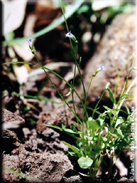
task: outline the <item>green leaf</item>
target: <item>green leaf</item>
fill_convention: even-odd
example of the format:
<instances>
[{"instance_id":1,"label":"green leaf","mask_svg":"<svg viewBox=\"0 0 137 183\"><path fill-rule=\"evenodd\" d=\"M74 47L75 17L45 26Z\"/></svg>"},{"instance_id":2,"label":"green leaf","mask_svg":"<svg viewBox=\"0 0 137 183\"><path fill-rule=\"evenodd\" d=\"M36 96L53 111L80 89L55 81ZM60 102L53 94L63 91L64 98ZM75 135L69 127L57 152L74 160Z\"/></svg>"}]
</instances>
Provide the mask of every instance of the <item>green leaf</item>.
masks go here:
<instances>
[{"instance_id":1,"label":"green leaf","mask_svg":"<svg viewBox=\"0 0 137 183\"><path fill-rule=\"evenodd\" d=\"M123 94L124 97L128 97L133 98L133 95L129 94Z\"/></svg>"},{"instance_id":2,"label":"green leaf","mask_svg":"<svg viewBox=\"0 0 137 183\"><path fill-rule=\"evenodd\" d=\"M83 13L87 13L89 10L89 6L84 4L85 5L83 5L78 9L77 13L79 14Z\"/></svg>"},{"instance_id":3,"label":"green leaf","mask_svg":"<svg viewBox=\"0 0 137 183\"><path fill-rule=\"evenodd\" d=\"M63 129L58 126L53 125L49 124L43 124L48 127L49 127L60 130L61 132L62 130Z\"/></svg>"},{"instance_id":4,"label":"green leaf","mask_svg":"<svg viewBox=\"0 0 137 183\"><path fill-rule=\"evenodd\" d=\"M6 34L5 33L5 38L6 40L10 40L14 39L15 35L15 33L14 32L10 32Z\"/></svg>"},{"instance_id":5,"label":"green leaf","mask_svg":"<svg viewBox=\"0 0 137 183\"><path fill-rule=\"evenodd\" d=\"M103 105L103 106L107 111L108 112L113 113L113 109Z\"/></svg>"},{"instance_id":6,"label":"green leaf","mask_svg":"<svg viewBox=\"0 0 137 183\"><path fill-rule=\"evenodd\" d=\"M120 117L116 120L115 129L120 123L121 125L124 121L122 117Z\"/></svg>"},{"instance_id":7,"label":"green leaf","mask_svg":"<svg viewBox=\"0 0 137 183\"><path fill-rule=\"evenodd\" d=\"M80 66L82 61L82 57L80 57L79 60L79 66Z\"/></svg>"},{"instance_id":8,"label":"green leaf","mask_svg":"<svg viewBox=\"0 0 137 183\"><path fill-rule=\"evenodd\" d=\"M73 123L71 123L70 128L71 129L75 132L79 132L78 131L76 127Z\"/></svg>"},{"instance_id":9,"label":"green leaf","mask_svg":"<svg viewBox=\"0 0 137 183\"><path fill-rule=\"evenodd\" d=\"M117 109L115 108L110 108L106 106L102 106L108 111L104 111L109 115L109 117L113 114L115 117ZM116 106L115 104L114 107Z\"/></svg>"},{"instance_id":10,"label":"green leaf","mask_svg":"<svg viewBox=\"0 0 137 183\"><path fill-rule=\"evenodd\" d=\"M93 160L91 158L87 157L82 157L78 159L78 163L79 165L82 169L86 169L90 168L93 163Z\"/></svg>"},{"instance_id":11,"label":"green leaf","mask_svg":"<svg viewBox=\"0 0 137 183\"><path fill-rule=\"evenodd\" d=\"M99 153L100 151L103 147L103 142L102 135L100 133L97 138L96 143L94 141L95 145L94 148L97 154L98 151Z\"/></svg>"},{"instance_id":12,"label":"green leaf","mask_svg":"<svg viewBox=\"0 0 137 183\"><path fill-rule=\"evenodd\" d=\"M97 120L99 121L100 125L101 126L102 126L104 121L106 117L106 114L100 114Z\"/></svg>"},{"instance_id":13,"label":"green leaf","mask_svg":"<svg viewBox=\"0 0 137 183\"><path fill-rule=\"evenodd\" d=\"M120 100L122 100L126 98L128 98L133 99L133 95L129 94L123 94L120 98Z\"/></svg>"},{"instance_id":14,"label":"green leaf","mask_svg":"<svg viewBox=\"0 0 137 183\"><path fill-rule=\"evenodd\" d=\"M106 137L102 137L103 141L106 142L107 142L108 139Z\"/></svg>"},{"instance_id":15,"label":"green leaf","mask_svg":"<svg viewBox=\"0 0 137 183\"><path fill-rule=\"evenodd\" d=\"M122 138L124 137L122 132L120 128L119 129L118 127L117 132Z\"/></svg>"},{"instance_id":16,"label":"green leaf","mask_svg":"<svg viewBox=\"0 0 137 183\"><path fill-rule=\"evenodd\" d=\"M129 107L125 104L125 106L128 116L130 115L130 111Z\"/></svg>"},{"instance_id":17,"label":"green leaf","mask_svg":"<svg viewBox=\"0 0 137 183\"><path fill-rule=\"evenodd\" d=\"M115 138L118 138L118 136L114 133L109 132L111 135L112 136Z\"/></svg>"},{"instance_id":18,"label":"green leaf","mask_svg":"<svg viewBox=\"0 0 137 183\"><path fill-rule=\"evenodd\" d=\"M77 154L78 154L79 157L80 155L79 149L72 145L64 141L61 142L67 146Z\"/></svg>"},{"instance_id":19,"label":"green leaf","mask_svg":"<svg viewBox=\"0 0 137 183\"><path fill-rule=\"evenodd\" d=\"M74 151L70 151L69 149L68 154L70 154L71 156L78 157L78 156Z\"/></svg>"},{"instance_id":20,"label":"green leaf","mask_svg":"<svg viewBox=\"0 0 137 183\"><path fill-rule=\"evenodd\" d=\"M91 117L89 117L87 123L88 128L94 131L95 131L95 130L100 128L100 126L97 121L98 120L95 120Z\"/></svg>"},{"instance_id":21,"label":"green leaf","mask_svg":"<svg viewBox=\"0 0 137 183\"><path fill-rule=\"evenodd\" d=\"M65 125L62 124L62 128L64 132L76 134L80 134L79 133L74 131L71 129L66 128Z\"/></svg>"},{"instance_id":22,"label":"green leaf","mask_svg":"<svg viewBox=\"0 0 137 183\"><path fill-rule=\"evenodd\" d=\"M113 104L115 102L112 91L111 92L110 88L107 89L109 94L110 99L112 102Z\"/></svg>"}]
</instances>

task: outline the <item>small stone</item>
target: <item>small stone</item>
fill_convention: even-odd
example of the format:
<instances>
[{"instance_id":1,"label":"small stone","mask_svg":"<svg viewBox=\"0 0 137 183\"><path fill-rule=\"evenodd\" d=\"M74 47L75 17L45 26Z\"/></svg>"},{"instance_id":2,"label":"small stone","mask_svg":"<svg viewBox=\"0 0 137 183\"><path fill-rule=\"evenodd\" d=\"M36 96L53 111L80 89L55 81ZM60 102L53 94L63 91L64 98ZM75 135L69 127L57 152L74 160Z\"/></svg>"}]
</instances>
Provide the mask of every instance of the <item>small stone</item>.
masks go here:
<instances>
[{"instance_id":1,"label":"small stone","mask_svg":"<svg viewBox=\"0 0 137 183\"><path fill-rule=\"evenodd\" d=\"M16 114L13 113L6 109L3 109L2 113L3 115L3 124L2 125L3 129L17 129L18 128L25 123L25 120L21 117Z\"/></svg>"}]
</instances>

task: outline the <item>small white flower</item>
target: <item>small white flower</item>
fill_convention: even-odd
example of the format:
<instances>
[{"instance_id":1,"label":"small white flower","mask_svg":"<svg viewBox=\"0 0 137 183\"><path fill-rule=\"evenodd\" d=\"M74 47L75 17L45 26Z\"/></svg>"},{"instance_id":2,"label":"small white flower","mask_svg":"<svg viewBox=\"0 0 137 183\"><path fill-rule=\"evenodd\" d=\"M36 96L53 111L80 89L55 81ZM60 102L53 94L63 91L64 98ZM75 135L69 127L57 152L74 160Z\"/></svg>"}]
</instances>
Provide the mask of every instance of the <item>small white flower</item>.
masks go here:
<instances>
[{"instance_id":1,"label":"small white flower","mask_svg":"<svg viewBox=\"0 0 137 183\"><path fill-rule=\"evenodd\" d=\"M102 70L105 70L105 68L102 64L97 70L98 72Z\"/></svg>"},{"instance_id":2,"label":"small white flower","mask_svg":"<svg viewBox=\"0 0 137 183\"><path fill-rule=\"evenodd\" d=\"M33 45L33 38L32 40L31 38L27 40L30 47L34 46Z\"/></svg>"},{"instance_id":3,"label":"small white flower","mask_svg":"<svg viewBox=\"0 0 137 183\"><path fill-rule=\"evenodd\" d=\"M100 99L100 96L97 96L96 99Z\"/></svg>"},{"instance_id":4,"label":"small white flower","mask_svg":"<svg viewBox=\"0 0 137 183\"><path fill-rule=\"evenodd\" d=\"M31 39L31 38L27 40L29 45L30 51L31 49L32 54L35 54L35 48L34 50L33 40L35 39Z\"/></svg>"},{"instance_id":5,"label":"small white flower","mask_svg":"<svg viewBox=\"0 0 137 183\"><path fill-rule=\"evenodd\" d=\"M68 33L64 35L67 37L71 38L75 38L75 36L70 32L72 31L68 32Z\"/></svg>"},{"instance_id":6,"label":"small white flower","mask_svg":"<svg viewBox=\"0 0 137 183\"><path fill-rule=\"evenodd\" d=\"M92 75L94 78L100 71L105 70L105 67L101 65Z\"/></svg>"},{"instance_id":7,"label":"small white flower","mask_svg":"<svg viewBox=\"0 0 137 183\"><path fill-rule=\"evenodd\" d=\"M76 38L71 32L70 30L66 35L65 33L65 36L71 39L77 44L78 44L78 40Z\"/></svg>"}]
</instances>

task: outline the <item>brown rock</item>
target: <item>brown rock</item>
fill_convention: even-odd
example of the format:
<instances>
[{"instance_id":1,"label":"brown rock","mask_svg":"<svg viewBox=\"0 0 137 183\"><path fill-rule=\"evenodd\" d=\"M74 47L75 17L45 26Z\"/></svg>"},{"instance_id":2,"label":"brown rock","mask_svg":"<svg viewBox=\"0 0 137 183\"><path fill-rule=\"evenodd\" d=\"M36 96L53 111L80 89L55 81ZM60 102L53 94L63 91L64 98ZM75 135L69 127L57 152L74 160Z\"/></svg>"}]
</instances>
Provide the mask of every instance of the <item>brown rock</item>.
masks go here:
<instances>
[{"instance_id":1,"label":"brown rock","mask_svg":"<svg viewBox=\"0 0 137 183\"><path fill-rule=\"evenodd\" d=\"M59 125L63 124L68 127L72 123L76 125L77 126L76 122L74 120L73 122L74 115L69 110L66 106L61 106L57 108L47 112L42 112L41 115L40 119L38 120L36 128L38 133L43 135L45 137L54 139L60 135L52 129L47 128L45 124L55 125Z\"/></svg>"},{"instance_id":2,"label":"brown rock","mask_svg":"<svg viewBox=\"0 0 137 183\"><path fill-rule=\"evenodd\" d=\"M25 120L21 117L16 114L15 114L11 112L6 109L3 109L2 115L4 116L2 116L3 120L2 118L3 123L2 127L4 128L2 129L17 129L18 128L25 123Z\"/></svg>"},{"instance_id":3,"label":"brown rock","mask_svg":"<svg viewBox=\"0 0 137 183\"><path fill-rule=\"evenodd\" d=\"M84 73L85 73L84 80L86 88L88 88L88 85L92 75L99 66L102 65L105 67L105 70L100 71L93 80L91 87L89 91L88 102L92 102L95 101L98 96L100 96L104 89L107 83L110 82L110 86L114 91L114 83L117 82L117 96L118 98L122 90L127 76L131 66L131 61L133 61L133 59L126 64L129 58L135 51L136 34L135 27L135 20L136 18L135 11L131 11L133 12L117 15L112 22L112 23L107 29L94 55L91 59L86 66ZM120 69L126 65L120 76L118 80L116 80L117 74L118 76ZM132 81L133 79L135 74L133 73L132 73L129 79L128 86ZM108 95L107 93L103 99L108 99Z\"/></svg>"},{"instance_id":4,"label":"brown rock","mask_svg":"<svg viewBox=\"0 0 137 183\"><path fill-rule=\"evenodd\" d=\"M20 146L20 142L15 132L14 132L10 130L3 130L2 133L1 137L2 139L2 146L1 150L3 151L10 152L14 149Z\"/></svg>"},{"instance_id":5,"label":"brown rock","mask_svg":"<svg viewBox=\"0 0 137 183\"><path fill-rule=\"evenodd\" d=\"M40 160L39 160L41 164L40 168L41 170L41 171L38 177L42 180L45 181L43 180L50 182L60 182L63 176L68 170L73 169L73 167L69 160L67 156L62 153L50 154L51 153L46 153L42 155L41 154Z\"/></svg>"},{"instance_id":6,"label":"brown rock","mask_svg":"<svg viewBox=\"0 0 137 183\"><path fill-rule=\"evenodd\" d=\"M19 168L19 159L17 155L16 156L12 155L12 156L8 154L4 155L3 156L3 167L2 178L4 182L18 182L22 179L18 176L20 175L18 175L12 171L13 169L17 171L21 170Z\"/></svg>"},{"instance_id":7,"label":"brown rock","mask_svg":"<svg viewBox=\"0 0 137 183\"><path fill-rule=\"evenodd\" d=\"M4 171L2 172L3 176L3 181L6 182L6 181L11 182L19 182L24 178L33 182L32 180L37 180L36 182L40 182L38 180L41 180L45 182L60 182L62 179L65 173L69 170L73 170L73 167L67 156L62 152L58 152L54 154L48 152L44 152L40 153L26 151L23 146L19 146L19 154L17 155L11 155L7 154L3 155L3 159ZM26 180L22 181L26 183Z\"/></svg>"},{"instance_id":8,"label":"brown rock","mask_svg":"<svg viewBox=\"0 0 137 183\"><path fill-rule=\"evenodd\" d=\"M68 170L63 177L63 183L81 183L82 181L82 180L79 174L77 174L79 173L73 170Z\"/></svg>"}]
</instances>

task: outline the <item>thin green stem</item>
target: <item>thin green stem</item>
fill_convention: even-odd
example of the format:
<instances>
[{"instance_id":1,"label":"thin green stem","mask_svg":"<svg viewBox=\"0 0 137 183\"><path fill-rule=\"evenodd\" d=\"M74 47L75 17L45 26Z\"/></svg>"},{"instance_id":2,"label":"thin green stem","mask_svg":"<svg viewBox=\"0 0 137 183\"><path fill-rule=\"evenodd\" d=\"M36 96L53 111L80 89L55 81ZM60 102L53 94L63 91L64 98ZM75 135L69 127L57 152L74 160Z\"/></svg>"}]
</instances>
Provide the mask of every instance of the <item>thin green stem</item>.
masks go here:
<instances>
[{"instance_id":1,"label":"thin green stem","mask_svg":"<svg viewBox=\"0 0 137 183\"><path fill-rule=\"evenodd\" d=\"M83 80L80 69L79 65L77 61L77 53L75 54L74 48L72 42L70 38L69 39L70 43L72 52L73 53L73 57L75 61L75 64L78 70L80 77L80 78L82 85L84 93L84 97L85 95L86 97L86 92ZM69 28L66 20L64 8L62 4L62 0L60 0L61 7L65 23L67 31L68 32L69 32ZM83 115L84 116L85 115L86 119L84 119L84 117L83 117L83 122L84 120L87 120L88 116L86 107L87 103L87 99L86 101L87 98L85 97L85 101L83 107L84 110ZM75 73L74 72L73 86L74 86L75 77ZM73 98L72 99L73 101Z\"/></svg>"},{"instance_id":2,"label":"thin green stem","mask_svg":"<svg viewBox=\"0 0 137 183\"><path fill-rule=\"evenodd\" d=\"M137 76L136 76L130 85L125 93L126 94L128 94L131 89L135 84L137 81ZM126 98L122 99L118 107L117 116L119 112L119 110L123 104L125 100L125 99Z\"/></svg>"},{"instance_id":3,"label":"thin green stem","mask_svg":"<svg viewBox=\"0 0 137 183\"><path fill-rule=\"evenodd\" d=\"M87 97L88 97L89 90L91 86L92 80L93 80L93 77L91 79L89 83L89 84L87 89L87 91L85 95L85 104L87 102ZM87 110L87 106L85 107L85 110ZM87 104L86 105L87 105ZM88 117L88 116L87 117Z\"/></svg>"},{"instance_id":4,"label":"thin green stem","mask_svg":"<svg viewBox=\"0 0 137 183\"><path fill-rule=\"evenodd\" d=\"M86 122L88 118L87 107L87 102L86 91L83 79L81 73L78 63L76 63L77 65L78 70L80 77L82 85L85 98L84 109L84 114L82 115L85 115L85 120ZM84 120L84 119L83 118L83 120Z\"/></svg>"},{"instance_id":5,"label":"thin green stem","mask_svg":"<svg viewBox=\"0 0 137 183\"><path fill-rule=\"evenodd\" d=\"M55 75L62 80L71 88L71 84L69 84L69 82L62 77L62 76L50 69L45 66L42 66L47 70ZM3 63L3 65L12 64L26 64L37 65L29 62L20 61L14 62L13 61L9 62ZM79 99L82 104L83 104L83 102L80 96L75 89L76 88L73 89L75 93ZM41 67L41 64L37 66Z\"/></svg>"},{"instance_id":6,"label":"thin green stem","mask_svg":"<svg viewBox=\"0 0 137 183\"><path fill-rule=\"evenodd\" d=\"M92 114L92 118L94 118L94 115L98 106L104 95L106 91L106 88L101 95L101 96L94 109Z\"/></svg>"},{"instance_id":7,"label":"thin green stem","mask_svg":"<svg viewBox=\"0 0 137 183\"><path fill-rule=\"evenodd\" d=\"M33 65L35 64L30 62L24 61L15 61L17 62L9 61L11 62L2 63L2 65L15 64L26 64Z\"/></svg>"},{"instance_id":8,"label":"thin green stem","mask_svg":"<svg viewBox=\"0 0 137 183\"><path fill-rule=\"evenodd\" d=\"M125 96L124 99L121 100L121 98L123 95L124 94L128 94L128 93L131 89L135 83L136 81L136 76L135 78L132 82L130 86L128 88L126 92L125 91L127 87L128 81L132 71L134 68L133 67L134 63L135 59L132 63L131 68L126 79L125 83L120 96L119 100L117 104L118 104L118 108L119 110L123 104L125 100ZM118 109L117 113L118 116L119 111Z\"/></svg>"},{"instance_id":9,"label":"thin green stem","mask_svg":"<svg viewBox=\"0 0 137 183\"><path fill-rule=\"evenodd\" d=\"M120 98L118 102L119 103L121 99L121 97L124 93L126 89L129 78L131 73L133 69L134 68L130 69L130 70L127 77L123 88L121 93Z\"/></svg>"},{"instance_id":10,"label":"thin green stem","mask_svg":"<svg viewBox=\"0 0 137 183\"><path fill-rule=\"evenodd\" d=\"M29 98L34 99L35 99L44 101L53 103L60 104L64 102L57 102L53 100L51 100L42 96L35 96L29 95L21 94L14 92L10 95L20 97L21 96L31 99ZM2 92L7 94L9 93L7 92Z\"/></svg>"},{"instance_id":11,"label":"thin green stem","mask_svg":"<svg viewBox=\"0 0 137 183\"><path fill-rule=\"evenodd\" d=\"M72 109L64 98L59 91L53 82L45 69L45 67L43 67L43 66L40 62L40 61L37 56L38 55L34 54L35 57L40 65L40 66L44 71L51 84L55 89L60 97L68 107L72 113L73 113L77 120L81 123L80 119L78 117L73 109Z\"/></svg>"},{"instance_id":12,"label":"thin green stem","mask_svg":"<svg viewBox=\"0 0 137 183\"><path fill-rule=\"evenodd\" d=\"M91 77L91 79L89 83L88 88L86 94L86 98L88 96L89 90L91 86L92 80L93 82L93 77Z\"/></svg>"},{"instance_id":13,"label":"thin green stem","mask_svg":"<svg viewBox=\"0 0 137 183\"><path fill-rule=\"evenodd\" d=\"M65 81L66 84L71 88L72 88L72 85L60 75L52 70L44 66L43 65L44 68L58 77L62 80ZM83 103L83 102L80 96L74 88L73 89L75 93L78 97L81 103Z\"/></svg>"},{"instance_id":14,"label":"thin green stem","mask_svg":"<svg viewBox=\"0 0 137 183\"><path fill-rule=\"evenodd\" d=\"M125 68L127 64L128 64L131 59L135 58L136 54L135 51L127 60L123 67L121 68L118 75L117 76L116 81L119 79L122 72ZM117 82L115 82L114 91L114 99L116 104L116 97L117 93L116 95L117 91ZM132 63L132 65L133 65L133 64Z\"/></svg>"}]
</instances>

